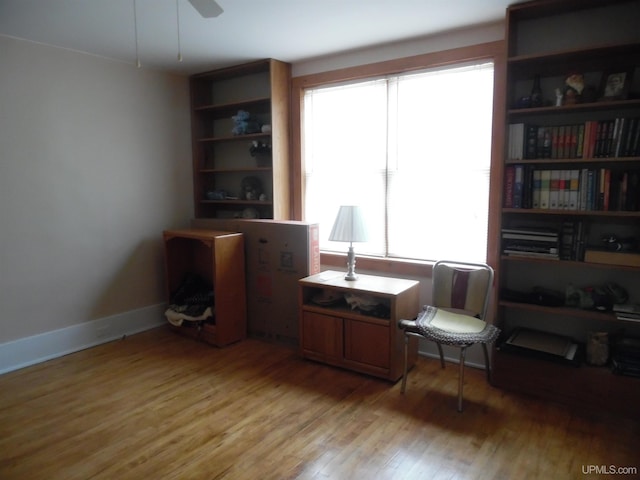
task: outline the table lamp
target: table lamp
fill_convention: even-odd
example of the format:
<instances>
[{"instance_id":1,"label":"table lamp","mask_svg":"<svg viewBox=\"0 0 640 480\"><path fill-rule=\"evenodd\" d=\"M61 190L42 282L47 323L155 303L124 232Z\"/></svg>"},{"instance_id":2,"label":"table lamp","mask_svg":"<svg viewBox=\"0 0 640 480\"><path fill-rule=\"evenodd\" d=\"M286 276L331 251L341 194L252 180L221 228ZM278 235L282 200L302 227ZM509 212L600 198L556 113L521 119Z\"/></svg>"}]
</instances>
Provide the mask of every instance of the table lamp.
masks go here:
<instances>
[{"instance_id":1,"label":"table lamp","mask_svg":"<svg viewBox=\"0 0 640 480\"><path fill-rule=\"evenodd\" d=\"M344 280L352 281L357 279L355 272L355 255L353 247L353 242L363 242L367 240L367 235L361 211L358 206L340 206L338 213L329 237L329 241L350 242L347 258L347 265L348 269Z\"/></svg>"}]
</instances>

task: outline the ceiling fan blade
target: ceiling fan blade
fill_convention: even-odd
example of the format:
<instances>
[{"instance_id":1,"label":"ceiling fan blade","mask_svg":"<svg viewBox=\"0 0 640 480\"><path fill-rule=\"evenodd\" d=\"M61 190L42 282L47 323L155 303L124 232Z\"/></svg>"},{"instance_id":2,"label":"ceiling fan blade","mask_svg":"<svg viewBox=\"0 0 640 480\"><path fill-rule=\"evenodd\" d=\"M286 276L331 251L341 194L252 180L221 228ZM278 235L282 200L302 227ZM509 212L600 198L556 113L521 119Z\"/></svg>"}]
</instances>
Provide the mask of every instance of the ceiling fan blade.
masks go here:
<instances>
[{"instance_id":1,"label":"ceiling fan blade","mask_svg":"<svg viewBox=\"0 0 640 480\"><path fill-rule=\"evenodd\" d=\"M189 0L192 6L199 12L202 17L207 18L211 18L216 17L223 13L223 9L217 4L215 0Z\"/></svg>"}]
</instances>

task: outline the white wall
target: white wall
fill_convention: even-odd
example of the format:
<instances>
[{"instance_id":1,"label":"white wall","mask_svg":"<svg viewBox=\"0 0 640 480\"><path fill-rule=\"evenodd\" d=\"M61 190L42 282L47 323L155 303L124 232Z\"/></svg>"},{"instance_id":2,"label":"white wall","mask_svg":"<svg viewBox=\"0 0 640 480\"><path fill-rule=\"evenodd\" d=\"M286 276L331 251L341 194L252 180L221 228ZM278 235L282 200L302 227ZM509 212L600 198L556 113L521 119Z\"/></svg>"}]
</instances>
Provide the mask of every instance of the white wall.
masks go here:
<instances>
[{"instance_id":1,"label":"white wall","mask_svg":"<svg viewBox=\"0 0 640 480\"><path fill-rule=\"evenodd\" d=\"M193 213L188 86L187 78L151 71L97 57L0 36L0 348L3 343L154 306L165 302L161 232L165 228L186 226Z\"/></svg>"},{"instance_id":2,"label":"white wall","mask_svg":"<svg viewBox=\"0 0 640 480\"><path fill-rule=\"evenodd\" d=\"M356 50L294 63L292 67L292 75L295 77L340 69L418 55L485 43L504 39L505 27L504 21L501 21L415 39L407 41L375 46L369 48Z\"/></svg>"}]
</instances>

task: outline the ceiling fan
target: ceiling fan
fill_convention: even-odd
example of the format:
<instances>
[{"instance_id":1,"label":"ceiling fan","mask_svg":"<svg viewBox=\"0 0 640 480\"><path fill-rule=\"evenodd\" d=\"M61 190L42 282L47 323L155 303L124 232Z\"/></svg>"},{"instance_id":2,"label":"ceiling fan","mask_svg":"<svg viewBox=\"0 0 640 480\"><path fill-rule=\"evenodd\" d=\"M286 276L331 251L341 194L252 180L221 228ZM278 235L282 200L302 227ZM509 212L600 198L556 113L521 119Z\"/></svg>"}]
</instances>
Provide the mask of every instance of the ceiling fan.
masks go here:
<instances>
[{"instance_id":1,"label":"ceiling fan","mask_svg":"<svg viewBox=\"0 0 640 480\"><path fill-rule=\"evenodd\" d=\"M211 18L216 17L223 13L223 10L218 4L215 0L189 0L189 3L199 12L202 17L207 18Z\"/></svg>"}]
</instances>

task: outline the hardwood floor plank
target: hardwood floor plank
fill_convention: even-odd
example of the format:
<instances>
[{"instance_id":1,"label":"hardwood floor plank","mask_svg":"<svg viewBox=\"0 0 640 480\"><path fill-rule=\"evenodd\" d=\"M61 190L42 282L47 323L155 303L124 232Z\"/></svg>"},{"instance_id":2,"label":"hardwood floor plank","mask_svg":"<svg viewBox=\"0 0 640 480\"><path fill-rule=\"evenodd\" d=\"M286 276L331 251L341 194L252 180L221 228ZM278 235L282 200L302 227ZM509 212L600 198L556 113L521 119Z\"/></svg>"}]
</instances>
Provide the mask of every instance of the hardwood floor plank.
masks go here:
<instances>
[{"instance_id":1,"label":"hardwood floor plank","mask_svg":"<svg viewBox=\"0 0 640 480\"><path fill-rule=\"evenodd\" d=\"M639 423L610 415L578 412L496 389L487 384L483 372L468 367L465 377L465 412L456 412L457 368L453 364L442 370L437 360L421 358L410 374L405 395L397 384L303 360L295 349L251 339L220 349L179 336L165 328L160 328L0 376L0 479L27 479L138 479L142 478L271 479L488 479L587 478L581 470L588 465L640 466L636 450L640 435Z\"/></svg>"}]
</instances>

